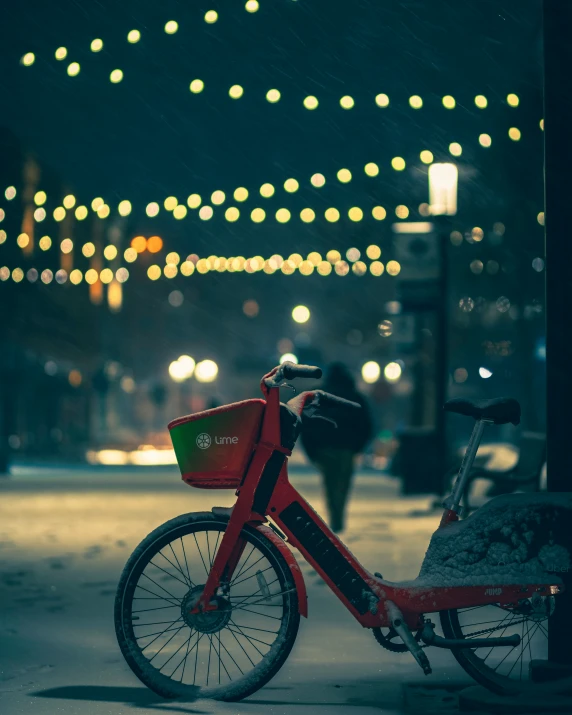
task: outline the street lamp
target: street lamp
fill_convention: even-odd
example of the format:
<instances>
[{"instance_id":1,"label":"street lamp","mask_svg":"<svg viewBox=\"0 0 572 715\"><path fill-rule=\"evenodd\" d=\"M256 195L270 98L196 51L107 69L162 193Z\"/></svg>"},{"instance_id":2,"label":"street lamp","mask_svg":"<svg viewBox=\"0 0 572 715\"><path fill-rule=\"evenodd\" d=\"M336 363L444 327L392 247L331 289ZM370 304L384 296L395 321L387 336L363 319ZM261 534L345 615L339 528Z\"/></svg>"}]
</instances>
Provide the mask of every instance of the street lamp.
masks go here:
<instances>
[{"instance_id":1,"label":"street lamp","mask_svg":"<svg viewBox=\"0 0 572 715\"><path fill-rule=\"evenodd\" d=\"M202 361L197 364L194 372L196 380L203 383L209 383L214 381L218 374L218 365L212 360L208 359Z\"/></svg>"},{"instance_id":2,"label":"street lamp","mask_svg":"<svg viewBox=\"0 0 572 715\"><path fill-rule=\"evenodd\" d=\"M444 487L444 476L449 464L445 414L443 407L447 399L448 381L448 252L450 228L449 217L457 213L458 167L451 163L434 163L429 166L428 176L430 213L435 217L435 224L439 249L439 262L440 266L437 305L437 317L438 323L435 356L435 373L436 377L435 396L435 423L436 435L435 486L442 494Z\"/></svg>"},{"instance_id":3,"label":"street lamp","mask_svg":"<svg viewBox=\"0 0 572 715\"><path fill-rule=\"evenodd\" d=\"M457 199L458 171L457 166L451 163L434 163L429 166L428 176L429 180L429 199L430 211L432 215L437 216L443 215L448 216L457 214Z\"/></svg>"}]
</instances>

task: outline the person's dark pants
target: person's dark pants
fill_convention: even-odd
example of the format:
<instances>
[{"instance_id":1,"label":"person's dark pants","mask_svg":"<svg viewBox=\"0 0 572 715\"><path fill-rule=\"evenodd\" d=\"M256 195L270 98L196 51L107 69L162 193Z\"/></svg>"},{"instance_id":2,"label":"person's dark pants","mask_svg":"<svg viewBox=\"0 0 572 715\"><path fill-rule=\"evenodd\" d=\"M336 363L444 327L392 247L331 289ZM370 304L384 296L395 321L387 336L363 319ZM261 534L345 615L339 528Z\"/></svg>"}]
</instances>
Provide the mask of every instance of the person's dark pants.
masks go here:
<instances>
[{"instance_id":1,"label":"person's dark pants","mask_svg":"<svg viewBox=\"0 0 572 715\"><path fill-rule=\"evenodd\" d=\"M347 449L328 448L319 450L315 456L315 463L321 473L329 519L329 525L335 533L340 532L344 529L346 504L351 486L354 464L354 453Z\"/></svg>"}]
</instances>

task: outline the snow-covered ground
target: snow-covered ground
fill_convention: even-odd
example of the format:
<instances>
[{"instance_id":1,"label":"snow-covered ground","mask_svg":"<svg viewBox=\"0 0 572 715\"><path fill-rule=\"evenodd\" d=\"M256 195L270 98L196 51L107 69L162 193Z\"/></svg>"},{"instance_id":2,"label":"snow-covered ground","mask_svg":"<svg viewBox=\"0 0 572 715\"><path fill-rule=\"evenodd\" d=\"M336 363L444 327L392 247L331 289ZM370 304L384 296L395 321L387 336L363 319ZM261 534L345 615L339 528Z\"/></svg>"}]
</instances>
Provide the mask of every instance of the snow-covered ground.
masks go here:
<instances>
[{"instance_id":1,"label":"snow-covered ground","mask_svg":"<svg viewBox=\"0 0 572 715\"><path fill-rule=\"evenodd\" d=\"M327 713L371 715L403 712L403 684L436 685L434 698L424 691L415 700L416 687L409 688L407 712L442 713L452 710L455 701L440 687L469 681L449 653L432 648L428 653L435 673L426 678L408 654L393 654L380 648L369 631L362 629L306 564L302 564L309 594L309 620L303 620L294 650L279 674L264 688L242 703L228 704L202 700L187 704L164 701L146 689L131 673L118 650L113 627L113 599L119 575L130 552L147 533L164 521L186 511L209 510L212 505L227 506L233 503L233 493L194 490L182 484L175 468L161 471L137 470L21 470L9 480L0 480L0 712L5 715L33 712L39 715L119 715L137 710L143 715L159 712L300 715ZM356 482L345 541L366 567L393 582L416 577L430 536L440 516L425 513L431 498L398 498L398 483L383 476L361 475ZM293 475L291 480L321 513L324 507L316 475Z\"/></svg>"}]
</instances>

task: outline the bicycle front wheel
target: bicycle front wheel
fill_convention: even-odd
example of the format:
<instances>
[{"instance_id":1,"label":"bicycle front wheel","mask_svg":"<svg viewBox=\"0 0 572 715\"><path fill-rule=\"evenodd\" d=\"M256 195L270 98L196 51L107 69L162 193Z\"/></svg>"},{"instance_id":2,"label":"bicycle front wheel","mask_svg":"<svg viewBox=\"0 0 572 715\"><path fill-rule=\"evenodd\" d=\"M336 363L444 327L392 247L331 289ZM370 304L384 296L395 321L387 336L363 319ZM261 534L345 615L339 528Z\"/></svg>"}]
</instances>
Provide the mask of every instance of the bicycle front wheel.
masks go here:
<instances>
[{"instance_id":1,"label":"bicycle front wheel","mask_svg":"<svg viewBox=\"0 0 572 715\"><path fill-rule=\"evenodd\" d=\"M228 522L208 512L182 515L160 526L139 545L127 562L119 583L115 604L115 622L118 641L128 665L142 682L161 696L187 699L204 698L235 701L254 693L272 678L284 663L295 641L299 624L298 598L295 585L286 561L273 543L253 527L245 526L241 533L246 545L235 570L228 595L216 597L218 609L197 615L189 612L202 591Z\"/></svg>"}]
</instances>

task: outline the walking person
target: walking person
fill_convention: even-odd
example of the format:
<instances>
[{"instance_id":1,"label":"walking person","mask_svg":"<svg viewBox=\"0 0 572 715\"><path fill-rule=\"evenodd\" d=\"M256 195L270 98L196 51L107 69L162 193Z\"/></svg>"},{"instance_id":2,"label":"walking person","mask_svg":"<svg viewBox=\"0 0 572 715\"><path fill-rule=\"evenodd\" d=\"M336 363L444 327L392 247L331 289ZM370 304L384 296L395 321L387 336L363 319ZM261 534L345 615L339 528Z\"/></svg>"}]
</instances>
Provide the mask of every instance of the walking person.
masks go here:
<instances>
[{"instance_id":1,"label":"walking person","mask_svg":"<svg viewBox=\"0 0 572 715\"><path fill-rule=\"evenodd\" d=\"M330 526L335 533L343 531L345 524L345 511L353 477L355 457L363 451L371 439L373 428L371 413L365 397L358 392L354 379L347 367L342 363L336 362L328 367L322 389L325 391L360 404L363 408L354 411L342 410L331 415L338 427L326 420L313 418L305 418L301 437L304 448L309 458L321 473Z\"/></svg>"}]
</instances>

